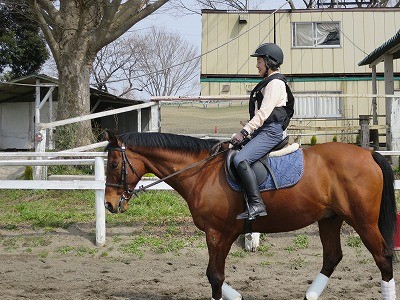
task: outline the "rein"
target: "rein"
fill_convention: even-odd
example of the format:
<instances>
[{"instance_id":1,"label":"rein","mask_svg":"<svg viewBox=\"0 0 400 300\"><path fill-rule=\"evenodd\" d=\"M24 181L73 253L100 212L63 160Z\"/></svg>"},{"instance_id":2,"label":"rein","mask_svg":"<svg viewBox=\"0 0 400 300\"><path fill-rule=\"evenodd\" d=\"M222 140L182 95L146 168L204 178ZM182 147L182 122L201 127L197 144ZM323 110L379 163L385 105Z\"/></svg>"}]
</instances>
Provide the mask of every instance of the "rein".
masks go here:
<instances>
[{"instance_id":1,"label":"rein","mask_svg":"<svg viewBox=\"0 0 400 300\"><path fill-rule=\"evenodd\" d=\"M137 189L130 189L128 185L128 179L127 181L128 173L127 164L133 173L140 179L141 177L133 166L130 162L126 154L126 147L124 143L119 147L112 148L109 150L120 151L122 154L122 161L121 180L121 184L109 183L105 182L105 185L111 187L124 188L124 191L121 196L119 201L118 208L120 210L123 203L129 201L133 195L138 196L140 192L145 192L148 188L184 172L193 168L201 164L209 161L217 156L226 152L230 150L229 148L219 151L219 149L224 142L220 142L220 143L213 147L216 149L213 154L206 158L189 165L184 168L162 178L156 181L145 186L141 186Z\"/></svg>"}]
</instances>

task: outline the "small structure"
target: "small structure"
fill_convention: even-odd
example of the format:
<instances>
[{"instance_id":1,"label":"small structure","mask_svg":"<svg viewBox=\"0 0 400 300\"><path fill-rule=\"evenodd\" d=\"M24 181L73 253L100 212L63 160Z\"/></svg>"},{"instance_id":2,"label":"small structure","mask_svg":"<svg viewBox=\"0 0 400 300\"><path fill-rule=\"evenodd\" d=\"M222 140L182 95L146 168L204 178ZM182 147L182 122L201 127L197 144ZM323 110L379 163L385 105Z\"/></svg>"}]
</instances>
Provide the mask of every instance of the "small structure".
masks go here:
<instances>
[{"instance_id":1,"label":"small structure","mask_svg":"<svg viewBox=\"0 0 400 300\"><path fill-rule=\"evenodd\" d=\"M55 121L57 105L58 79L43 75L32 75L8 82L0 84L0 149L12 149L27 150L34 149L35 143L35 125L41 122L51 122ZM131 111L118 115L118 119L113 116L107 116L101 117L92 121L93 127L99 130L107 129L114 130L118 133L129 132L148 131L150 126L151 114L151 108L144 108L137 111ZM121 98L103 91L92 88L90 90L90 105L91 113L101 112L112 109L116 109L143 103L143 101L133 100ZM54 144L52 136L53 130L49 129L47 147L52 149Z\"/></svg>"},{"instance_id":2,"label":"small structure","mask_svg":"<svg viewBox=\"0 0 400 300\"><path fill-rule=\"evenodd\" d=\"M391 38L373 51L358 64L360 66L368 65L372 70L372 83L373 93L377 95L377 88L376 69L378 64L382 62L384 63L384 71L385 93L387 95L395 95L394 80L394 60L400 58L400 29L392 38ZM387 150L400 150L400 94L396 97L386 97L385 105L386 107L386 138ZM376 109L374 112L374 118L376 115ZM376 108L376 98L375 100L375 110ZM374 98L373 103L374 105Z\"/></svg>"}]
</instances>

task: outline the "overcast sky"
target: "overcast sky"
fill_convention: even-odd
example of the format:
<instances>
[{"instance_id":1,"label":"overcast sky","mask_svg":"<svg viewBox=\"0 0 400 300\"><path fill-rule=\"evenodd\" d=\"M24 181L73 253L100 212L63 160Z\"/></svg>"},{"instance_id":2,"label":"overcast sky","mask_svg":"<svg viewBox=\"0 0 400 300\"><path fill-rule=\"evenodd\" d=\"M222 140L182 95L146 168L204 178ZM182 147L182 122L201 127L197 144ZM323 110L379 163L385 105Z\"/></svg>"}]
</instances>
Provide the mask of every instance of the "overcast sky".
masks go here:
<instances>
[{"instance_id":1,"label":"overcast sky","mask_svg":"<svg viewBox=\"0 0 400 300\"><path fill-rule=\"evenodd\" d=\"M153 26L163 28L170 32L180 35L183 39L196 46L198 50L198 54L200 54L201 48L201 14L174 12L167 6L170 4L166 4L162 9L156 12L134 25L126 34L142 33ZM286 0L255 0L250 4L257 3L258 5L257 9L274 10L284 5L281 9L289 9L290 7ZM44 72L51 76L57 77L57 73L54 64L50 62L44 66ZM303 8L303 0L292 0L295 4L296 8ZM123 82L117 82L111 85L117 89L122 89ZM185 5L196 4L195 0L184 0ZM142 97L147 99L150 97L144 93L137 93Z\"/></svg>"},{"instance_id":2,"label":"overcast sky","mask_svg":"<svg viewBox=\"0 0 400 300\"><path fill-rule=\"evenodd\" d=\"M152 26L162 27L173 33L177 33L186 40L198 46L199 50L201 43L201 14L187 14L184 16L179 16L163 11L149 16L145 19L135 25L129 32L134 32L137 30L143 31ZM281 9L289 9L290 7L286 0L267 0L261 1L259 0L255 2L259 4L258 9L276 9L285 4L285 6ZM292 0L295 4L296 8L304 8L303 0ZM186 1L184 2L187 3L194 2L194 0ZM165 8L166 11L169 8Z\"/></svg>"}]
</instances>

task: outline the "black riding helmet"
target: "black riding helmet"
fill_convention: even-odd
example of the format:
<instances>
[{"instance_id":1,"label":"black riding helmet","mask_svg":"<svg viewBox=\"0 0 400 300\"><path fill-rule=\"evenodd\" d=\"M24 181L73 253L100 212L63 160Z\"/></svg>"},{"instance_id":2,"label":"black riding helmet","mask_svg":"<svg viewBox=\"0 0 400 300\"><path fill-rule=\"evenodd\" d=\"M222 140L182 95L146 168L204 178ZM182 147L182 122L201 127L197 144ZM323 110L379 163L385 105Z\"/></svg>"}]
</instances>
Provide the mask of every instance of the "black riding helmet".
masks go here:
<instances>
[{"instance_id":1,"label":"black riding helmet","mask_svg":"<svg viewBox=\"0 0 400 300\"><path fill-rule=\"evenodd\" d=\"M284 55L282 50L280 47L273 43L264 43L259 46L250 56L255 57L266 57L271 59L277 63L280 66L283 62Z\"/></svg>"}]
</instances>

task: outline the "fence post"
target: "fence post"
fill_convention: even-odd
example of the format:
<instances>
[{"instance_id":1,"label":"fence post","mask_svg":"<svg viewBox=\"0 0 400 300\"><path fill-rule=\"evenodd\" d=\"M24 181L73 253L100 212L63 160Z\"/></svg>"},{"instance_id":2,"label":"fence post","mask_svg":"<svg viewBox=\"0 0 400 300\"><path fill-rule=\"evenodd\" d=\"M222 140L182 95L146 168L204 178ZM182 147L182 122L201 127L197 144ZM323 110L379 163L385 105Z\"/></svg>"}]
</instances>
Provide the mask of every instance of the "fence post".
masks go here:
<instances>
[{"instance_id":1,"label":"fence post","mask_svg":"<svg viewBox=\"0 0 400 300\"><path fill-rule=\"evenodd\" d=\"M46 147L47 136L46 135L46 129L38 129L35 134L35 141L36 145L35 150L36 152L45 153ZM47 178L47 166L34 166L33 169L33 179L38 180L46 180ZM38 160L42 160L42 157L37 157L34 159Z\"/></svg>"},{"instance_id":2,"label":"fence post","mask_svg":"<svg viewBox=\"0 0 400 300\"><path fill-rule=\"evenodd\" d=\"M142 111L143 110L139 109L137 111L137 132L140 132L138 133L142 132Z\"/></svg>"},{"instance_id":3,"label":"fence post","mask_svg":"<svg viewBox=\"0 0 400 300\"><path fill-rule=\"evenodd\" d=\"M150 130L148 131L155 132L160 132L160 103L159 101L155 102L158 104L151 106L151 110L150 125ZM193 107L193 104L192 105Z\"/></svg>"},{"instance_id":4,"label":"fence post","mask_svg":"<svg viewBox=\"0 0 400 300\"><path fill-rule=\"evenodd\" d=\"M367 149L369 149L370 145L369 144L369 116L367 115L360 115L359 118L359 122L361 127L360 136L360 141L362 148Z\"/></svg>"},{"instance_id":5,"label":"fence post","mask_svg":"<svg viewBox=\"0 0 400 300\"><path fill-rule=\"evenodd\" d=\"M400 97L398 96L392 98L391 105L391 149L396 151L400 150ZM395 168L400 167L400 161L398 156L392 156L392 161Z\"/></svg>"},{"instance_id":6,"label":"fence post","mask_svg":"<svg viewBox=\"0 0 400 300\"><path fill-rule=\"evenodd\" d=\"M95 199L96 203L95 202L96 218L96 246L104 246L106 237L105 218L105 192L104 188L101 190L96 189L95 194L96 195ZM104 182L105 178L104 163L104 159L100 157L95 157L95 180Z\"/></svg>"}]
</instances>

